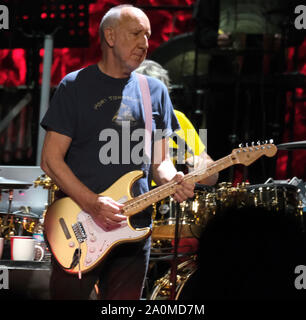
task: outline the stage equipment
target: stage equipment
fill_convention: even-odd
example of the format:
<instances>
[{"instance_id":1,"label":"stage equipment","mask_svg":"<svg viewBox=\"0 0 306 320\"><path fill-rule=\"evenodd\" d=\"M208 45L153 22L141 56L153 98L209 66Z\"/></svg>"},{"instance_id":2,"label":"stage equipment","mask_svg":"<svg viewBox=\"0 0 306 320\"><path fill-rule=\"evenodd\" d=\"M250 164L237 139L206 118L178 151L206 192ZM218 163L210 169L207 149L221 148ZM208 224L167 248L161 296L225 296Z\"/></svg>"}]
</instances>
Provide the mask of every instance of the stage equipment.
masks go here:
<instances>
[{"instance_id":1,"label":"stage equipment","mask_svg":"<svg viewBox=\"0 0 306 320\"><path fill-rule=\"evenodd\" d=\"M41 216L45 208L48 203L48 190L41 188L35 188L34 183L38 176L42 175L43 172L39 166L0 166L0 172L1 180L4 182L0 188L2 191L2 195L0 203L0 212L8 212L9 194L8 190L13 188L14 195L10 212L16 212L25 208L29 208L30 212L36 215Z\"/></svg>"},{"instance_id":2,"label":"stage equipment","mask_svg":"<svg viewBox=\"0 0 306 320\"><path fill-rule=\"evenodd\" d=\"M0 34L0 48L30 48L34 45L32 40L44 39L45 34L54 35L54 46L59 48L64 47L87 47L89 44L88 21L88 6L91 1L87 0L55 0L51 1L45 0L28 1L26 5L23 0L11 0L3 2L9 8L10 19L9 30L2 30Z\"/></svg>"},{"instance_id":3,"label":"stage equipment","mask_svg":"<svg viewBox=\"0 0 306 320\"><path fill-rule=\"evenodd\" d=\"M304 141L300 141L284 143L277 145L278 149L281 150L287 150L287 151L303 149L306 150L306 140Z\"/></svg>"}]
</instances>

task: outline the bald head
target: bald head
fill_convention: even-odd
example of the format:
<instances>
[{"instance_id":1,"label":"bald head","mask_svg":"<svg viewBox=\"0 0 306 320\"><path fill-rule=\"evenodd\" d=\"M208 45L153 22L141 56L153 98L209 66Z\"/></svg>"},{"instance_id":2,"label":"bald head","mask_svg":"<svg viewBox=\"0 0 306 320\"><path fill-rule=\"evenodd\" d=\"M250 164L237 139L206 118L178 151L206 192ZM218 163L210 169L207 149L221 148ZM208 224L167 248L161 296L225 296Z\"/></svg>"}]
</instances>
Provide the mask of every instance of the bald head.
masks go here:
<instances>
[{"instance_id":1,"label":"bald head","mask_svg":"<svg viewBox=\"0 0 306 320\"><path fill-rule=\"evenodd\" d=\"M132 71L136 69L145 58L147 53L151 31L150 21L143 11L130 5L120 5L109 10L102 19L100 26L100 31L102 55L100 65L100 69L105 73L113 77L128 77Z\"/></svg>"},{"instance_id":2,"label":"bald head","mask_svg":"<svg viewBox=\"0 0 306 320\"><path fill-rule=\"evenodd\" d=\"M124 5L119 5L112 8L108 11L106 13L103 17L100 24L99 29L99 34L101 43L103 42L104 38L104 33L105 29L110 28L115 28L120 22L120 20L124 15L125 17L129 15L133 12L133 14L144 15L145 17L145 14L141 9L137 8L132 5L128 4L122 4Z\"/></svg>"}]
</instances>

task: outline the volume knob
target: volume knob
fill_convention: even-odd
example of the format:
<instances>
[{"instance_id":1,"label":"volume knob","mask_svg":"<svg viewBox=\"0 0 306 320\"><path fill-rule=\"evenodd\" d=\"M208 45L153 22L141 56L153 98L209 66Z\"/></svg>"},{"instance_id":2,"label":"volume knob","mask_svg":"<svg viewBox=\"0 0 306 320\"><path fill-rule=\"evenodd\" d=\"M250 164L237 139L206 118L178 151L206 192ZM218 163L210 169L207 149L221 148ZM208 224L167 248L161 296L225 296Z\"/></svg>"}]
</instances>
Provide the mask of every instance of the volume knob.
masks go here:
<instances>
[{"instance_id":1,"label":"volume knob","mask_svg":"<svg viewBox=\"0 0 306 320\"><path fill-rule=\"evenodd\" d=\"M95 242L97 240L96 236L92 236L91 238L90 236L90 240L91 242Z\"/></svg>"},{"instance_id":2,"label":"volume knob","mask_svg":"<svg viewBox=\"0 0 306 320\"><path fill-rule=\"evenodd\" d=\"M95 248L94 247L90 247L89 250L90 253L94 253L95 252Z\"/></svg>"}]
</instances>

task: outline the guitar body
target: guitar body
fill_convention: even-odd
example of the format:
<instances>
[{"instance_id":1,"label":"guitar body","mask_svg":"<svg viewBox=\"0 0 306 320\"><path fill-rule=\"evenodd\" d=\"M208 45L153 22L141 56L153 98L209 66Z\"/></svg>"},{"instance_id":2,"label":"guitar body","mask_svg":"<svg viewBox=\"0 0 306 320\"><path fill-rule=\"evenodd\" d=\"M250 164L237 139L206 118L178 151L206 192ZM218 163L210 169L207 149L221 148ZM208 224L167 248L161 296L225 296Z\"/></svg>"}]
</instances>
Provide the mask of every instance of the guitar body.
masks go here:
<instances>
[{"instance_id":1,"label":"guitar body","mask_svg":"<svg viewBox=\"0 0 306 320\"><path fill-rule=\"evenodd\" d=\"M120 227L106 230L97 225L93 220L90 215L83 211L74 201L67 197L56 201L49 207L46 213L44 224L45 234L51 250L54 256L63 269L69 273L88 272L99 264L114 247L122 243L138 241L150 236L151 228L134 229L131 225L128 216L127 220L120 223ZM131 192L131 188L134 182L143 176L142 171L133 171L123 176L104 192L99 195L104 196L108 196L121 203L125 202L132 199ZM80 255L78 249L81 249ZM74 259L76 263L73 264Z\"/></svg>"}]
</instances>

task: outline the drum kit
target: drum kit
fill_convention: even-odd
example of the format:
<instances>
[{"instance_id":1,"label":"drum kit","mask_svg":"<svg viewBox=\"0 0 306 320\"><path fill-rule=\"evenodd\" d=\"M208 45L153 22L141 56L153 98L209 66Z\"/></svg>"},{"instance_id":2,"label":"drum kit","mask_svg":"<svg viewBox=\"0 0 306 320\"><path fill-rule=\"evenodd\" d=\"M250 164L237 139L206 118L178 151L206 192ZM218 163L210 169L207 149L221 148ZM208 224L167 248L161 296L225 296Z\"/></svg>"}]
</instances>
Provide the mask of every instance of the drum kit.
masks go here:
<instances>
[{"instance_id":1,"label":"drum kit","mask_svg":"<svg viewBox=\"0 0 306 320\"><path fill-rule=\"evenodd\" d=\"M8 207L7 212L0 212L0 235L5 237L7 239L14 235L28 235L33 232L35 226L39 219L38 215L31 213L29 207L21 207L17 212L12 212L12 206L14 195L14 190L22 190L27 189L33 184L28 182L9 179L0 177L0 195L5 192L9 194L8 201Z\"/></svg>"},{"instance_id":2,"label":"drum kit","mask_svg":"<svg viewBox=\"0 0 306 320\"><path fill-rule=\"evenodd\" d=\"M303 216L306 206L306 183L295 177L290 180L274 180L270 178L262 184L251 185L246 182L235 185L229 182L223 182L214 187L196 184L194 197L178 205L174 205L173 199L169 198L153 205L153 216L151 269L156 268L156 264L162 260L168 260L168 269L163 275L155 281L149 291L148 300L178 300L187 281L197 269L197 255L195 251L180 253L179 246L177 253L173 252L176 245L187 239L199 239L209 220L225 208L257 207L266 209L273 214L284 214L296 217L303 231L306 231L306 222ZM306 140L305 142L281 144L279 149L291 150L297 148L306 148Z\"/></svg>"},{"instance_id":3,"label":"drum kit","mask_svg":"<svg viewBox=\"0 0 306 320\"><path fill-rule=\"evenodd\" d=\"M3 238L8 239L12 236L32 236L34 229L40 218L40 215L32 212L30 206L21 206L17 211L12 211L13 204L14 198L14 192L29 189L33 184L32 182L21 181L0 177L0 201L3 193L8 193L8 207L6 212L0 212L0 237L5 237ZM49 199L48 203L49 205L54 198L54 192L58 189L52 182L50 178L45 175L41 175L43 176L38 177L34 182L34 187L41 186L48 190Z\"/></svg>"}]
</instances>

